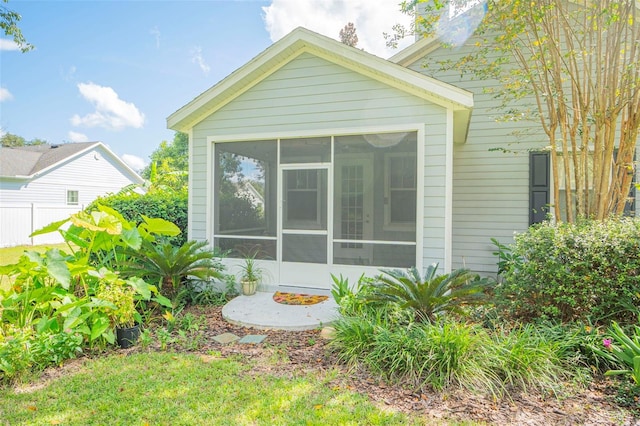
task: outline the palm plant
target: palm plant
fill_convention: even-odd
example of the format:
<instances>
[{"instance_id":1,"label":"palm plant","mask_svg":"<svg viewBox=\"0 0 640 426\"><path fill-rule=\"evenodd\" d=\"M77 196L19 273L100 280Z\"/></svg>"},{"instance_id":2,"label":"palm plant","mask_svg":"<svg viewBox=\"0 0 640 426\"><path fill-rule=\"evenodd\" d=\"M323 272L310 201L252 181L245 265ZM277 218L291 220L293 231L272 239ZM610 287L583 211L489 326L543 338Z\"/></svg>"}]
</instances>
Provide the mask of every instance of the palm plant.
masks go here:
<instances>
[{"instance_id":1,"label":"palm plant","mask_svg":"<svg viewBox=\"0 0 640 426\"><path fill-rule=\"evenodd\" d=\"M449 274L437 275L438 264L434 263L427 268L423 275L414 267L406 270L382 270L382 273L373 284L372 292L369 298L373 300L397 303L400 307L415 311L417 320L421 322L432 322L440 315L446 312L464 314L464 305L481 304L486 301L486 295L484 291L491 282L488 278L482 278L466 269L458 269Z\"/></svg>"},{"instance_id":2,"label":"palm plant","mask_svg":"<svg viewBox=\"0 0 640 426\"><path fill-rule=\"evenodd\" d=\"M143 277L152 282L157 282L159 291L170 299L176 295L181 284L190 276L204 281L214 278L223 278L223 274L221 273L213 251L203 249L208 244L204 241L197 241L191 240L178 247L167 242L161 243L143 242L141 250L130 252L132 259L122 273L128 276L134 275Z\"/></svg>"}]
</instances>

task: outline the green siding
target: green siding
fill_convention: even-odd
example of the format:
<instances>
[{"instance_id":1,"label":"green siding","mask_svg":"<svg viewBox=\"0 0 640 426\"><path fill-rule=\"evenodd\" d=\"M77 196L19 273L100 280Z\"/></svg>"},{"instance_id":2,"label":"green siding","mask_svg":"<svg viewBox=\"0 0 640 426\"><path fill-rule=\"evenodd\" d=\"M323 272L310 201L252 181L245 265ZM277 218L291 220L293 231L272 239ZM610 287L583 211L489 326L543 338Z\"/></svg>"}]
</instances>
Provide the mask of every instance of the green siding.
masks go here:
<instances>
[{"instance_id":1,"label":"green siding","mask_svg":"<svg viewBox=\"0 0 640 426\"><path fill-rule=\"evenodd\" d=\"M249 135L290 136L296 132L312 132L318 135L333 135L336 129L349 129L356 133L361 129L389 126L413 125L424 123L424 152L425 172L423 177L425 202L423 250L425 264L436 261L444 265L444 220L445 174L444 165L446 122L446 110L417 97L310 54L304 53L285 65L196 125L193 130L193 175L191 223L192 238L203 240L211 238L206 229L207 181L207 138L221 137L227 139Z\"/></svg>"},{"instance_id":2,"label":"green siding","mask_svg":"<svg viewBox=\"0 0 640 426\"><path fill-rule=\"evenodd\" d=\"M511 122L501 122L497 119L501 113L495 109L498 105L491 94L484 93L485 87L498 87L497 82L472 80L468 77L461 77L459 72L436 72L437 65L433 65L433 69L424 69L421 61L409 67L415 70L474 93L474 105L468 137L466 143L454 145L452 268L466 267L478 272L492 273L496 271L496 260L492 253L494 248L489 239L493 237L507 243L512 241L514 231L521 232L528 227L529 178L527 149L534 147L544 147L547 139L537 123ZM441 48L428 55L430 65L447 58L454 59L467 53L465 49L455 50ZM523 126L532 129L535 136L515 136L513 130L522 130ZM518 153L506 153L490 150L497 147L509 149Z\"/></svg>"}]
</instances>

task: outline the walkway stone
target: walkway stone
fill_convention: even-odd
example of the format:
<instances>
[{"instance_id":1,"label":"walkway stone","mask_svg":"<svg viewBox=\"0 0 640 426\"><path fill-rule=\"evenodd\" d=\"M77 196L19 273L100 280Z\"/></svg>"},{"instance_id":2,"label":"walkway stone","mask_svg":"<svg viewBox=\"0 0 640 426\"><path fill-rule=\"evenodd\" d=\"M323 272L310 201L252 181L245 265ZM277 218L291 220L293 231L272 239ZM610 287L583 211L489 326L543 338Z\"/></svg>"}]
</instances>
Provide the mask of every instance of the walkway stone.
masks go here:
<instances>
[{"instance_id":1,"label":"walkway stone","mask_svg":"<svg viewBox=\"0 0 640 426\"><path fill-rule=\"evenodd\" d=\"M232 333L223 333L223 334L213 337L213 341L214 340L219 343L224 344L229 344L237 341L241 338Z\"/></svg>"},{"instance_id":2,"label":"walkway stone","mask_svg":"<svg viewBox=\"0 0 640 426\"><path fill-rule=\"evenodd\" d=\"M263 342L267 337L266 335L247 335L238 341L238 343L243 344L258 344Z\"/></svg>"}]
</instances>

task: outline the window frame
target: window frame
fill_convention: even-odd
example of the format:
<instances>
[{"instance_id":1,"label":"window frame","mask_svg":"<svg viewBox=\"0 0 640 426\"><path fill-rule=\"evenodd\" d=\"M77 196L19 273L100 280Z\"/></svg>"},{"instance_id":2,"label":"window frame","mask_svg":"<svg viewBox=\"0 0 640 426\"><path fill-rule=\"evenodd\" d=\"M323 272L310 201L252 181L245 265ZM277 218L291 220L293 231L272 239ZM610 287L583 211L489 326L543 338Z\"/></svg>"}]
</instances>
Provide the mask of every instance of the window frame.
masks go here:
<instances>
[{"instance_id":1,"label":"window frame","mask_svg":"<svg viewBox=\"0 0 640 426\"><path fill-rule=\"evenodd\" d=\"M79 205L79 190L73 190L67 189L66 192L66 205L70 205L74 206L75 205ZM73 198L72 195L76 195ZM75 198L75 200L72 199Z\"/></svg>"},{"instance_id":2,"label":"window frame","mask_svg":"<svg viewBox=\"0 0 640 426\"><path fill-rule=\"evenodd\" d=\"M384 208L384 221L383 230L388 231L409 231L415 229L417 225L417 212L414 211L415 216L412 222L406 222L393 221L391 207L392 191L412 192L414 196L416 204L416 210L418 205L417 194L418 181L417 160L417 154L406 152L401 153L391 153L385 154L384 159L385 164L384 169L384 195L385 199ZM413 188L391 188L391 162L393 158L414 159L414 165L412 169L414 173L413 178Z\"/></svg>"}]
</instances>

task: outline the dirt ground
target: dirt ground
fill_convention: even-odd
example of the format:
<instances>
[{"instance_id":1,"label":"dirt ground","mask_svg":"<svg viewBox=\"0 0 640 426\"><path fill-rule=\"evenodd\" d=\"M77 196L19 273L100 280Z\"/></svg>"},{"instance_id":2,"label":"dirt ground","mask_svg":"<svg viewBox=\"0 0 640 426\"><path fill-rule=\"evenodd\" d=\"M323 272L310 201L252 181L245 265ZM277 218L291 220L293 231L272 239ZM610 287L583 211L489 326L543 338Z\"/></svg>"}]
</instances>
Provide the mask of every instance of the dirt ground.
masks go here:
<instances>
[{"instance_id":1,"label":"dirt ground","mask_svg":"<svg viewBox=\"0 0 640 426\"><path fill-rule=\"evenodd\" d=\"M611 390L607 388L605 383L595 383L588 389L577 395L560 399L533 394L521 394L496 402L492 398L475 395L459 390L447 393L417 392L398 386L382 383L364 371L349 371L343 366L338 365L336 358L327 351L327 343L318 330L298 332L271 330L253 330L228 324L222 317L220 307L192 309L195 316L205 315L207 326L203 336L204 340L202 351L216 351L225 356L240 354L249 359L258 359L280 354L280 362L255 363L257 369L263 369L271 374L290 375L299 372L322 372L338 368L344 371L334 385L343 387L367 394L371 400L382 406L430 418L447 419L461 421L470 420L499 425L640 425L640 418L635 418L611 402ZM221 345L211 338L226 332L232 333L240 337L250 334L260 334L269 336L260 345L238 344Z\"/></svg>"}]
</instances>

